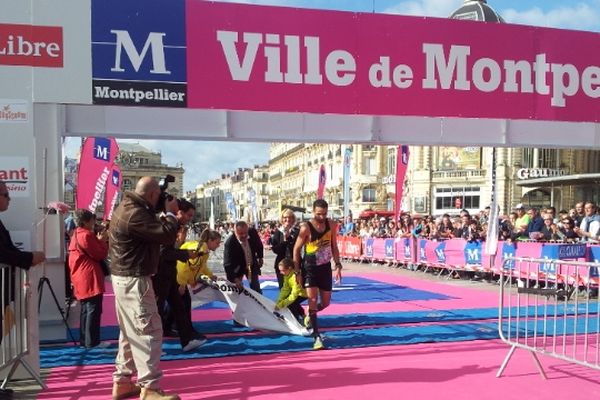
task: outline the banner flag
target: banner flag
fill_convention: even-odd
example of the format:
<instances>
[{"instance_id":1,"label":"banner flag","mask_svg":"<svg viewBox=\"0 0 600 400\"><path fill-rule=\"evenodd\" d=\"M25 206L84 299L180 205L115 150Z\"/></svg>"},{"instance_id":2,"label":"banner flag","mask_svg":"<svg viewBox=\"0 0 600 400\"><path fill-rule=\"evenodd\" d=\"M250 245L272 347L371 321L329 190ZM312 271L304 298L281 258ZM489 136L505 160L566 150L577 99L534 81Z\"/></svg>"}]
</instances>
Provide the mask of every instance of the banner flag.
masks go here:
<instances>
[{"instance_id":1,"label":"banner flag","mask_svg":"<svg viewBox=\"0 0 600 400\"><path fill-rule=\"evenodd\" d=\"M396 183L395 194L395 217L397 222L402 209L401 205L404 187L404 183L408 165L410 152L409 151L409 146L405 145L402 145L397 147L396 172L396 178L395 185Z\"/></svg>"},{"instance_id":2,"label":"banner flag","mask_svg":"<svg viewBox=\"0 0 600 400\"><path fill-rule=\"evenodd\" d=\"M497 151L495 147L492 150L492 154L491 195L490 213L488 222L488 226L486 234L485 253L487 255L493 256L497 254L498 247L499 225L499 207L497 199L497 189L496 166L496 161ZM495 259L491 258L491 262L493 263ZM491 265L492 268L495 265Z\"/></svg>"},{"instance_id":3,"label":"banner flag","mask_svg":"<svg viewBox=\"0 0 600 400\"><path fill-rule=\"evenodd\" d=\"M325 190L326 180L326 172L325 165L321 164L319 171L318 186L317 195L317 199L323 199Z\"/></svg>"},{"instance_id":4,"label":"banner flag","mask_svg":"<svg viewBox=\"0 0 600 400\"><path fill-rule=\"evenodd\" d=\"M113 165L119 150L116 140L114 138L92 137L85 138L82 148L78 172L77 183L76 209L87 209L94 213L101 202L102 196Z\"/></svg>"},{"instance_id":5,"label":"banner flag","mask_svg":"<svg viewBox=\"0 0 600 400\"><path fill-rule=\"evenodd\" d=\"M310 332L298 322L288 308L281 309L275 312L275 302L246 287L240 289L229 281L221 279L214 281L204 276L197 284L189 287L193 308L215 301L223 302L229 305L232 311L234 320L248 327L258 329L304 336L310 336Z\"/></svg>"},{"instance_id":6,"label":"banner flag","mask_svg":"<svg viewBox=\"0 0 600 400\"><path fill-rule=\"evenodd\" d=\"M344 223L346 222L346 218L349 216L350 212L349 206L350 192L349 184L350 182L350 169L352 158L352 151L351 147L347 147L344 154L343 177L343 193Z\"/></svg>"},{"instance_id":7,"label":"banner flag","mask_svg":"<svg viewBox=\"0 0 600 400\"><path fill-rule=\"evenodd\" d=\"M257 229L259 228L259 224L258 213L256 202L256 194L254 189L252 188L248 188L247 192L248 200L248 205L252 213L252 217L254 224Z\"/></svg>"},{"instance_id":8,"label":"banner flag","mask_svg":"<svg viewBox=\"0 0 600 400\"><path fill-rule=\"evenodd\" d=\"M104 209L104 220L111 220L112 216L121 187L122 182L122 178L121 171L119 166L113 163L111 174L111 178L107 184L105 192Z\"/></svg>"},{"instance_id":9,"label":"banner flag","mask_svg":"<svg viewBox=\"0 0 600 400\"><path fill-rule=\"evenodd\" d=\"M230 215L231 220L236 221L237 221L237 213L235 205L235 201L232 194L233 193L227 192L225 194L226 203L228 212Z\"/></svg>"},{"instance_id":10,"label":"banner flag","mask_svg":"<svg viewBox=\"0 0 600 400\"><path fill-rule=\"evenodd\" d=\"M215 228L214 206L213 200L211 195L210 209L209 224L209 228L212 230L216 229Z\"/></svg>"}]
</instances>

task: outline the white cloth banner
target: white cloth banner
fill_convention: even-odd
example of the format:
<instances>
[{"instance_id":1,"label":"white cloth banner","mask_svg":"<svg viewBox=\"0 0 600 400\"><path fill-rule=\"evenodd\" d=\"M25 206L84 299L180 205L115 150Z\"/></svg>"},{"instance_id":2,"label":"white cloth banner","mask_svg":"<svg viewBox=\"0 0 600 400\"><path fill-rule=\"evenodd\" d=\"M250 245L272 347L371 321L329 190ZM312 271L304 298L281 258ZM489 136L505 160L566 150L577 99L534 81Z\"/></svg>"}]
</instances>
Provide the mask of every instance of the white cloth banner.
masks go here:
<instances>
[{"instance_id":1,"label":"white cloth banner","mask_svg":"<svg viewBox=\"0 0 600 400\"><path fill-rule=\"evenodd\" d=\"M227 303L232 310L234 320L250 328L307 336L311 334L306 328L301 325L287 308L275 311L275 302L247 287L240 289L230 282L222 279L215 281L204 277L194 286L189 286L193 308L215 301Z\"/></svg>"}]
</instances>

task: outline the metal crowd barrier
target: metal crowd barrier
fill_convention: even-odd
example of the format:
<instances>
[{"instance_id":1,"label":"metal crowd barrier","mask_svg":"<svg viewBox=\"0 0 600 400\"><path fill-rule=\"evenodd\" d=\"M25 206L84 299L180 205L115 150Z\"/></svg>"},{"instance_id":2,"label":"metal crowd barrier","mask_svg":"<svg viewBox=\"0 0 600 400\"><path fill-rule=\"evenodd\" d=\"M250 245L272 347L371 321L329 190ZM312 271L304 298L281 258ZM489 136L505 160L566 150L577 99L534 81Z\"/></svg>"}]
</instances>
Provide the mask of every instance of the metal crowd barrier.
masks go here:
<instances>
[{"instance_id":1,"label":"metal crowd barrier","mask_svg":"<svg viewBox=\"0 0 600 400\"><path fill-rule=\"evenodd\" d=\"M497 377L502 375L516 349L524 349L531 353L542 377L546 379L545 371L538 358L538 354L547 355L555 358L595 369L600 371L600 321L599 317L600 301L598 297L598 269L600 263L514 257L508 257L504 261L500 270L500 292L498 328L501 339L511 347L498 372Z\"/></svg>"},{"instance_id":2,"label":"metal crowd barrier","mask_svg":"<svg viewBox=\"0 0 600 400\"><path fill-rule=\"evenodd\" d=\"M47 388L40 377L26 361L25 357L29 352L30 348L28 326L28 299L30 295L30 290L27 271L22 269L0 264L0 284L2 288L1 308L2 326L0 349L0 372L8 368L8 373L0 386L3 390L19 366L23 366L42 388Z\"/></svg>"}]
</instances>

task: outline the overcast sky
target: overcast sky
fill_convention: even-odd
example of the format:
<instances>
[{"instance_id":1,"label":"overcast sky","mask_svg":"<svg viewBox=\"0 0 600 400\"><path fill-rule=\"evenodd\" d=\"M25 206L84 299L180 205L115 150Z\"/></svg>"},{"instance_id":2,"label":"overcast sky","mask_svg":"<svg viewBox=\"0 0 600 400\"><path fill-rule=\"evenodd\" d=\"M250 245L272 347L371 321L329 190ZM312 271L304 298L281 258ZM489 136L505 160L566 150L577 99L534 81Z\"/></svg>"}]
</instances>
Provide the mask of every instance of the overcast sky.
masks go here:
<instances>
[{"instance_id":1,"label":"overcast sky","mask_svg":"<svg viewBox=\"0 0 600 400\"><path fill-rule=\"evenodd\" d=\"M267 164L269 144L258 143L204 142L153 140L126 140L130 142L138 142L148 148L162 153L164 163L174 166L182 162L185 170L184 181L184 191L192 190L197 185L212 179L218 178L222 173L232 172L240 167L251 167L257 164ZM600 0L569 1L561 0L488 0L488 4L498 11L508 23L513 23L600 32ZM360 12L372 12L427 16L446 17L463 4L463 0L413 0L409 1L379 0L236 0L227 2L268 5L276 5ZM80 138L67 138L67 155L72 157L77 153L80 143Z\"/></svg>"}]
</instances>

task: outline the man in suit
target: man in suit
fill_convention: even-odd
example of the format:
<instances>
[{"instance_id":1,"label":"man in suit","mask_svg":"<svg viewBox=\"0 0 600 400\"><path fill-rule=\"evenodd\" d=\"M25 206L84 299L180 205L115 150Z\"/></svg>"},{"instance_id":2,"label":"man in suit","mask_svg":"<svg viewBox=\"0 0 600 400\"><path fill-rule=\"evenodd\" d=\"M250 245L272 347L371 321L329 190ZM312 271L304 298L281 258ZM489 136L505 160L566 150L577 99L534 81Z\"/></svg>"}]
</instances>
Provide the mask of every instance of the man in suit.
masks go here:
<instances>
[{"instance_id":1,"label":"man in suit","mask_svg":"<svg viewBox=\"0 0 600 400\"><path fill-rule=\"evenodd\" d=\"M44 252L28 252L19 250L14 244L8 231L0 219L0 263L9 265L8 274L3 273L0 275L3 279L2 286L2 307L4 310L2 312L3 318L0 318L0 344L4 335L4 328L9 329L14 322L14 317L10 302L14 301L14 284L15 266L27 270L32 266L42 263L46 258ZM5 182L0 181L0 212L4 212L8 209L11 199ZM13 390L0 388L0 398L10 398Z\"/></svg>"},{"instance_id":2,"label":"man in suit","mask_svg":"<svg viewBox=\"0 0 600 400\"><path fill-rule=\"evenodd\" d=\"M263 264L263 255L264 249L258 233L255 228L250 228L245 221L239 221L235 223L234 234L229 236L224 245L224 268L228 280L241 288L243 277L246 276L250 283L250 288L261 294L262 292L259 281L260 270Z\"/></svg>"}]
</instances>

